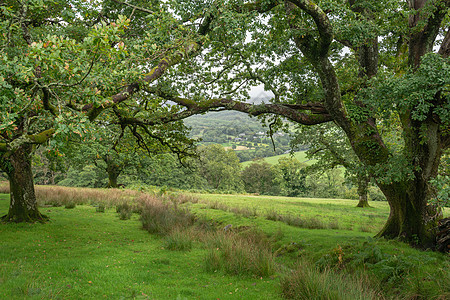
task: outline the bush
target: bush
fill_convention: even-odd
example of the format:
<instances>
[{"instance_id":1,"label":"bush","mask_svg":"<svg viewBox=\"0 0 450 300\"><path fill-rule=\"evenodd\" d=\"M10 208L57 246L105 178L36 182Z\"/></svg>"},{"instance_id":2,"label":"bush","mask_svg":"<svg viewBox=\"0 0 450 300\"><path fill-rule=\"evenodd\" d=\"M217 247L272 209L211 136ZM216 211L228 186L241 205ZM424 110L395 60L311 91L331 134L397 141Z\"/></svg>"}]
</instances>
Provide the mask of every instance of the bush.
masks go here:
<instances>
[{"instance_id":1,"label":"bush","mask_svg":"<svg viewBox=\"0 0 450 300\"><path fill-rule=\"evenodd\" d=\"M368 192L369 200L374 201L387 201L386 197L385 196L378 187L372 186L370 186L368 190Z\"/></svg>"}]
</instances>

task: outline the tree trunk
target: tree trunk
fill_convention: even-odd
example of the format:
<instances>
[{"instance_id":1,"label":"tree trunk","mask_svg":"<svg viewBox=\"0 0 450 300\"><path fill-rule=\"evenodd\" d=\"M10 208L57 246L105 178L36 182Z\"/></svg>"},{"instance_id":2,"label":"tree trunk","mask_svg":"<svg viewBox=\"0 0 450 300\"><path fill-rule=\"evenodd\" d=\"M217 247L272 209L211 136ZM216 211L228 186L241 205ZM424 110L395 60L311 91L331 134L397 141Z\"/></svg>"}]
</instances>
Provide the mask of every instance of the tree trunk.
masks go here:
<instances>
[{"instance_id":1,"label":"tree trunk","mask_svg":"<svg viewBox=\"0 0 450 300\"><path fill-rule=\"evenodd\" d=\"M108 174L108 178L109 180L107 188L118 188L118 178L122 171L122 167L114 162L115 161L108 156L105 160L107 166L106 170Z\"/></svg>"},{"instance_id":2,"label":"tree trunk","mask_svg":"<svg viewBox=\"0 0 450 300\"><path fill-rule=\"evenodd\" d=\"M2 217L3 222L45 222L49 218L39 213L34 188L33 176L31 166L31 159L30 155L32 149L31 145L24 145L14 152L6 159L9 163L9 167L6 171L8 175L10 184L10 205L8 214Z\"/></svg>"},{"instance_id":3,"label":"tree trunk","mask_svg":"<svg viewBox=\"0 0 450 300\"><path fill-rule=\"evenodd\" d=\"M358 185L357 190L359 198L359 203L358 201L357 207L365 208L370 207L369 203L368 202L368 188L369 178L366 176L360 176L356 179L358 180Z\"/></svg>"},{"instance_id":4,"label":"tree trunk","mask_svg":"<svg viewBox=\"0 0 450 300\"><path fill-rule=\"evenodd\" d=\"M108 179L109 179L107 188L118 188L118 180L117 182L118 177L120 174L120 172L108 172Z\"/></svg>"},{"instance_id":5,"label":"tree trunk","mask_svg":"<svg viewBox=\"0 0 450 300\"><path fill-rule=\"evenodd\" d=\"M423 248L434 248L437 224L440 215L438 213L436 208L427 204L429 190L426 181L417 179L402 187L401 184L387 186L379 185L388 200L390 207L390 214L386 223L381 231L377 235L377 237L385 237L390 239L397 238Z\"/></svg>"}]
</instances>

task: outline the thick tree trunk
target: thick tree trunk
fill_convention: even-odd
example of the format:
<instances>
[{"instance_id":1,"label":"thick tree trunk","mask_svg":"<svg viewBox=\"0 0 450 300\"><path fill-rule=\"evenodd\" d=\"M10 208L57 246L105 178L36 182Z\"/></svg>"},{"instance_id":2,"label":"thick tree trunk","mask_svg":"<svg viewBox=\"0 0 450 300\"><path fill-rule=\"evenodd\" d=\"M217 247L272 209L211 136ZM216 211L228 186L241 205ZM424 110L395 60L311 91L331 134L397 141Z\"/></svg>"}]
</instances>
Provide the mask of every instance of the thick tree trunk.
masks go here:
<instances>
[{"instance_id":1,"label":"thick tree trunk","mask_svg":"<svg viewBox=\"0 0 450 300\"><path fill-rule=\"evenodd\" d=\"M23 145L8 157L9 165L9 169L5 170L8 174L10 185L10 205L8 214L2 217L3 222L44 222L49 219L39 212L36 199L34 187L33 176L31 166L31 145Z\"/></svg>"},{"instance_id":2,"label":"thick tree trunk","mask_svg":"<svg viewBox=\"0 0 450 300\"><path fill-rule=\"evenodd\" d=\"M434 248L435 242L437 223L439 215L434 207L426 205L429 197L429 190L425 181L417 179L405 186L395 185L387 186L379 185L386 196L390 206L390 215L384 227L377 235L377 237L395 238L399 238L414 245L424 248Z\"/></svg>"},{"instance_id":3,"label":"thick tree trunk","mask_svg":"<svg viewBox=\"0 0 450 300\"><path fill-rule=\"evenodd\" d=\"M105 160L107 166L106 170L108 174L108 178L109 180L107 188L118 188L118 178L122 171L122 167L117 164L109 157L108 156Z\"/></svg>"},{"instance_id":4,"label":"thick tree trunk","mask_svg":"<svg viewBox=\"0 0 450 300\"><path fill-rule=\"evenodd\" d=\"M121 173L112 172L108 172L108 179L109 179L107 188L118 188L118 181L117 181L120 174Z\"/></svg>"},{"instance_id":5,"label":"thick tree trunk","mask_svg":"<svg viewBox=\"0 0 450 300\"><path fill-rule=\"evenodd\" d=\"M369 178L365 176L361 176L357 178L358 182L358 185L357 190L359 198L359 203L358 201L357 207L365 208L370 207L369 203L368 202L368 188Z\"/></svg>"}]
</instances>

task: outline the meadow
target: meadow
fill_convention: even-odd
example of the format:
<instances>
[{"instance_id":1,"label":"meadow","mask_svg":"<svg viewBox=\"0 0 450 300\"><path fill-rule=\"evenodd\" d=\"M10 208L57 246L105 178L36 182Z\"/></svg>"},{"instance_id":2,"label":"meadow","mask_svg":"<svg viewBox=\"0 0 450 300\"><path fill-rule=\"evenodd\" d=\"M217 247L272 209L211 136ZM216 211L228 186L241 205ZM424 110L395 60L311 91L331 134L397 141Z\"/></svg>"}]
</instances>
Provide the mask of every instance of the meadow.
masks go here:
<instances>
[{"instance_id":1,"label":"meadow","mask_svg":"<svg viewBox=\"0 0 450 300\"><path fill-rule=\"evenodd\" d=\"M306 157L306 151L299 151L294 153L292 157L303 163L310 164L314 163L315 161L316 160L311 160L307 158ZM291 157L291 154L287 153L289 154L284 154L267 157L263 158L262 160L272 165L273 165L277 164L279 159L285 157ZM251 161L246 161L241 163L242 167L246 167L246 166L251 164L253 162Z\"/></svg>"},{"instance_id":2,"label":"meadow","mask_svg":"<svg viewBox=\"0 0 450 300\"><path fill-rule=\"evenodd\" d=\"M356 200L312 199L242 195L187 194L152 192L148 193L126 190L101 190L38 186L37 194L41 212L49 216L51 221L45 224L0 224L1 249L0 256L0 299L7 299L284 299L447 299L450 295L450 257L439 253L417 250L398 241L377 240L372 238L388 216L388 203L376 202L368 209L355 208ZM0 215L6 214L8 207L9 195L0 193Z\"/></svg>"}]
</instances>

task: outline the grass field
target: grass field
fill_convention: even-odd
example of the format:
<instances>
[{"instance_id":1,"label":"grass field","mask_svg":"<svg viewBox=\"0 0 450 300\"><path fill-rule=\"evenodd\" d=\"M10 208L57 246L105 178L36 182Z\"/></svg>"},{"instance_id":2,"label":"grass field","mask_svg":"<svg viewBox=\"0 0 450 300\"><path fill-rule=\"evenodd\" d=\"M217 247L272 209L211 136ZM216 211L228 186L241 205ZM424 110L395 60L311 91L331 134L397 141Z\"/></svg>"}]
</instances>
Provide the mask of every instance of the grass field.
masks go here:
<instances>
[{"instance_id":1,"label":"grass field","mask_svg":"<svg viewBox=\"0 0 450 300\"><path fill-rule=\"evenodd\" d=\"M310 160L306 158L306 153L305 151L301 151L299 152L295 152L293 156L295 158L301 162L308 164L312 164L314 161L315 160ZM279 159L283 157L290 157L291 154L280 154L282 155L278 155L264 158L263 160L267 162L272 165L273 165L277 164ZM242 167L244 167L250 164L251 162L252 161L241 162Z\"/></svg>"},{"instance_id":2,"label":"grass field","mask_svg":"<svg viewBox=\"0 0 450 300\"><path fill-rule=\"evenodd\" d=\"M210 224L215 224L220 234L226 226L238 233L251 228L262 232L261 238L270 240L276 272L266 276L247 274L233 275L223 270L211 270L208 266L212 254L221 252L223 246L210 246L203 239L193 238L191 247L184 251L171 251L168 243L175 235L164 236L151 234L143 230L137 213L128 220L120 220L114 207L106 208L105 214L97 212L95 207L87 203L71 209L60 207L41 207L41 211L52 219L48 224L0 224L0 299L257 299L281 299L290 295L288 289L296 286L296 281L286 281L300 274L310 274L299 270L307 264L313 275L299 282L312 281L311 286L319 286L317 293L342 286L344 295L325 296L311 295L303 299L443 299L450 296L449 258L443 254L419 251L397 241L375 240L371 238L388 216L388 203L376 202L371 209L355 209L356 202L351 200L312 199L234 195L205 195L197 194L176 206L187 209ZM289 225L285 222L267 219L275 213L284 216L293 215L309 220L314 219L325 226L321 229L310 229ZM363 296L356 298L347 285L355 275L357 288L363 291ZM0 194L0 216L7 212L9 195ZM367 287L361 289L361 282Z\"/></svg>"}]
</instances>

